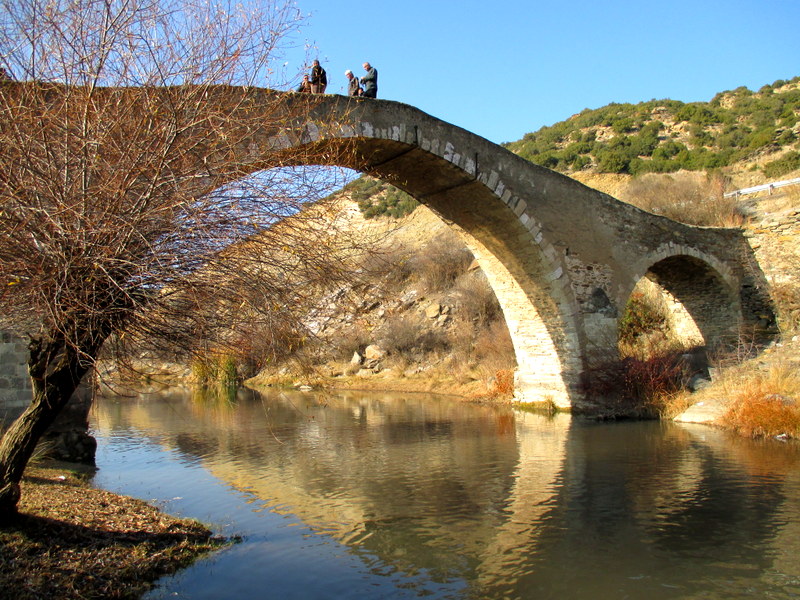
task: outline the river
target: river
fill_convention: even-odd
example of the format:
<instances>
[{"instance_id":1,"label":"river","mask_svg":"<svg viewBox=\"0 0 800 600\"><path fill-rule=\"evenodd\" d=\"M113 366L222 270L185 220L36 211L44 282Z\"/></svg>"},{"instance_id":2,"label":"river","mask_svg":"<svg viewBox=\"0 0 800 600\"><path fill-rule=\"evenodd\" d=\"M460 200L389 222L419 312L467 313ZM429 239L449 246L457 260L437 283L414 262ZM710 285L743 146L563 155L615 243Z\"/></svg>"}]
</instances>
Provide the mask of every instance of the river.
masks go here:
<instances>
[{"instance_id":1,"label":"river","mask_svg":"<svg viewBox=\"0 0 800 600\"><path fill-rule=\"evenodd\" d=\"M195 563L174 576L164 578L146 598L237 599L519 598L536 599L799 598L800 586L800 447L793 443L743 440L708 427L652 422L596 422L561 414L549 416L425 395L240 391L235 399L179 392L136 398L102 398L92 411L92 430L98 441L96 486L151 501L171 513L199 519L221 534L242 536L242 541Z\"/></svg>"}]
</instances>

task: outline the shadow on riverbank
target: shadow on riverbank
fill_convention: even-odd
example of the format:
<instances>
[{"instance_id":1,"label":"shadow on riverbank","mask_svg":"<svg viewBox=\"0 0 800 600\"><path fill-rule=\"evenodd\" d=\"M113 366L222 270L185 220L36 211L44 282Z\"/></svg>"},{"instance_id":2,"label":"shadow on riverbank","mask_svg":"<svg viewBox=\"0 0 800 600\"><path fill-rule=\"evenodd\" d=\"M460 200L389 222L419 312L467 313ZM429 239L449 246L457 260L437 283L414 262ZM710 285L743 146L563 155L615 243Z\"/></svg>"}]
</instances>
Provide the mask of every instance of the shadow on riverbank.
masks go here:
<instances>
[{"instance_id":1,"label":"shadow on riverbank","mask_svg":"<svg viewBox=\"0 0 800 600\"><path fill-rule=\"evenodd\" d=\"M40 467L29 468L23 481L18 518L0 528L0 597L20 599L49 598L136 598L152 587L155 580L189 565L200 556L224 545L226 541L212 536L211 532L198 522L171 517L144 502L90 487L83 475L54 465L46 468Z\"/></svg>"}]
</instances>

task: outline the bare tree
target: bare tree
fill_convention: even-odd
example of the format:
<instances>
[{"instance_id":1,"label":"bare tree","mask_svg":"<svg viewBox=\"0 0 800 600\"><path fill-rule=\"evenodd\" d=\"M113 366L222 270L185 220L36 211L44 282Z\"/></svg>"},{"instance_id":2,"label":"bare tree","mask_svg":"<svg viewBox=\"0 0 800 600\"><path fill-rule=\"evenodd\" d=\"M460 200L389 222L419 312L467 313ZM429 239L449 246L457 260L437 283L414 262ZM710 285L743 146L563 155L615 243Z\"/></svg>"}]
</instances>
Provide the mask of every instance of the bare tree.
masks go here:
<instances>
[{"instance_id":1,"label":"bare tree","mask_svg":"<svg viewBox=\"0 0 800 600\"><path fill-rule=\"evenodd\" d=\"M316 222L330 217L331 207L302 210L312 191L319 191L320 181L309 181L307 172L281 168L241 181L254 170L324 162L295 148L263 152L246 165L240 158L254 131L278 131L302 120L314 99L260 90L278 79L280 54L300 20L290 3L263 1L235 5L175 0L1 0L0 63L12 80L0 81L0 317L3 325L30 340L29 370L34 390L32 403L0 441L0 517L15 515L22 474L36 443L94 364L103 346L163 342L191 349L194 336L255 317L286 320L306 290L344 275L348 264L330 258L347 241ZM292 225L278 224L292 214ZM249 277L258 270L269 277Z\"/></svg>"}]
</instances>

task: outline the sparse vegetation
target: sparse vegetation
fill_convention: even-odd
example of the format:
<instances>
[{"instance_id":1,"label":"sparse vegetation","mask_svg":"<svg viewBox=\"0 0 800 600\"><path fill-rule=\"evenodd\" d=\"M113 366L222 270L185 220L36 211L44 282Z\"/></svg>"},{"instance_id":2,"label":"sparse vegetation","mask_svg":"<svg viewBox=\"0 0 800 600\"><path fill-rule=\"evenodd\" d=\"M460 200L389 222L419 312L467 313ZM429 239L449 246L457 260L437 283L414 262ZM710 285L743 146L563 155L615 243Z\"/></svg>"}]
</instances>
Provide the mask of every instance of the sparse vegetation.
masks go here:
<instances>
[{"instance_id":1,"label":"sparse vegetation","mask_svg":"<svg viewBox=\"0 0 800 600\"><path fill-rule=\"evenodd\" d=\"M216 386L224 388L235 388L241 380L237 358L231 353L227 351L214 352L210 351L203 354L198 354L193 357L191 365L192 378L194 383L201 386Z\"/></svg>"},{"instance_id":2,"label":"sparse vegetation","mask_svg":"<svg viewBox=\"0 0 800 600\"><path fill-rule=\"evenodd\" d=\"M774 282L771 286L771 294L776 306L779 326L785 337L800 332L800 287L791 282Z\"/></svg>"},{"instance_id":3,"label":"sparse vegetation","mask_svg":"<svg viewBox=\"0 0 800 600\"><path fill-rule=\"evenodd\" d=\"M443 230L424 243L414 242L407 245L387 239L387 251L364 257L364 267L372 283L341 291L329 317L329 325L316 337L306 339L301 353L287 352L250 383L256 385L263 381L277 382L279 378L273 375L288 370L298 374L300 358L305 357L318 373L333 372L349 377L369 371L375 374L390 372L395 379L405 379L404 387L414 387L407 374L423 373L419 376L429 382L440 378L483 393L493 387L497 371L512 370L515 363L513 346L497 300L482 271L471 267L474 258L453 232ZM376 361L366 359L365 350L370 345L377 345L386 355ZM356 352L363 359L359 364L350 362ZM358 379L350 385L364 385L363 379ZM327 306L331 299L319 300Z\"/></svg>"}]
</instances>

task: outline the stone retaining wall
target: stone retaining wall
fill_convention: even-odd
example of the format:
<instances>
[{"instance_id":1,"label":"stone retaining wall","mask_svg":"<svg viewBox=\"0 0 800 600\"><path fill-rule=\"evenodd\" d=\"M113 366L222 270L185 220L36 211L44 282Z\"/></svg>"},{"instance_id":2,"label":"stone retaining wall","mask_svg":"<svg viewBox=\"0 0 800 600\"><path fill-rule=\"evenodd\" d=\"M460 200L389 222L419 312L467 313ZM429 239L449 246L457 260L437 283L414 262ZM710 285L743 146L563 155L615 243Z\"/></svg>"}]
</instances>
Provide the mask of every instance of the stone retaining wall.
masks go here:
<instances>
[{"instance_id":1,"label":"stone retaining wall","mask_svg":"<svg viewBox=\"0 0 800 600\"><path fill-rule=\"evenodd\" d=\"M0 422L15 418L31 401L32 388L28 372L26 343L7 332L0 332Z\"/></svg>"}]
</instances>

